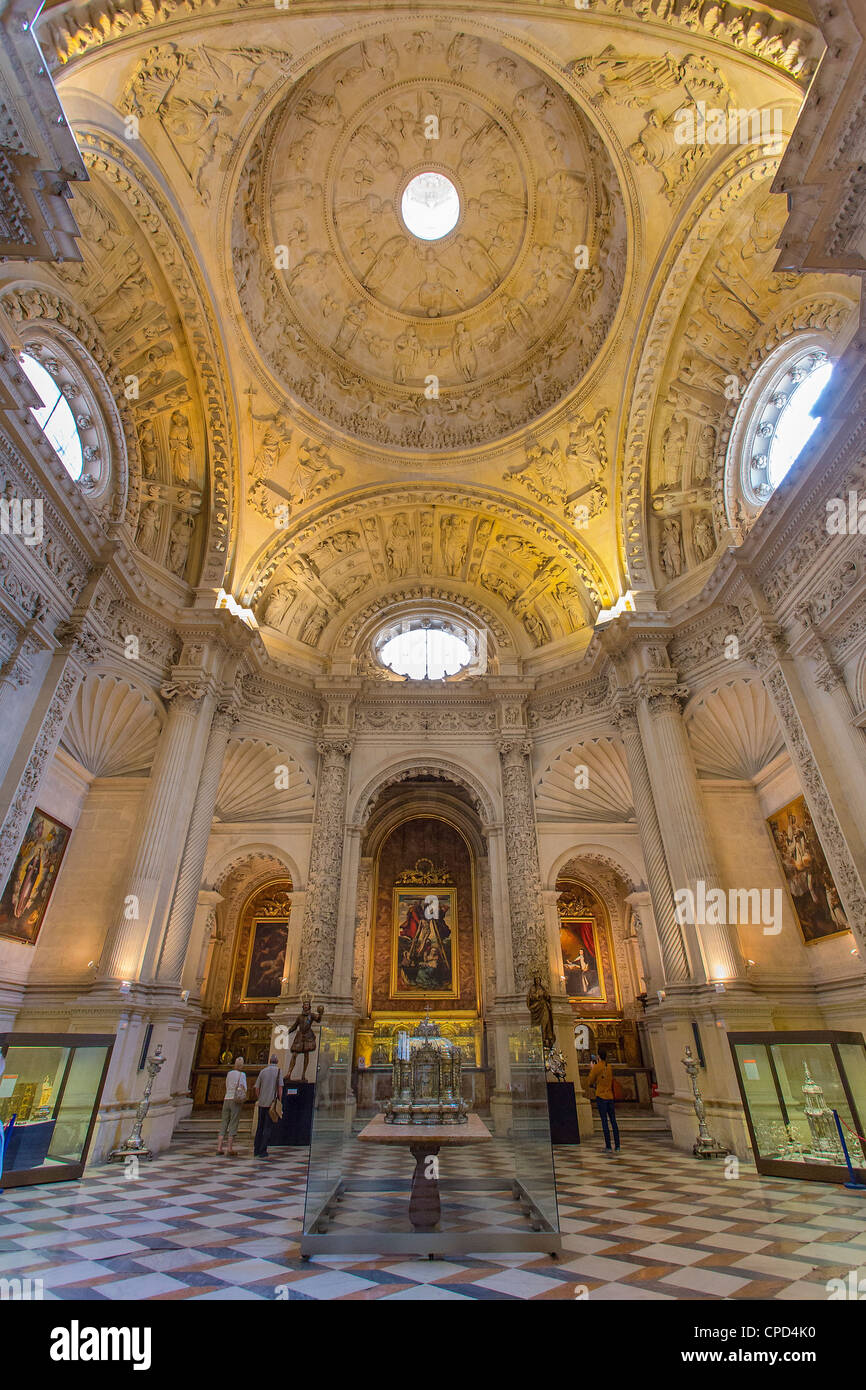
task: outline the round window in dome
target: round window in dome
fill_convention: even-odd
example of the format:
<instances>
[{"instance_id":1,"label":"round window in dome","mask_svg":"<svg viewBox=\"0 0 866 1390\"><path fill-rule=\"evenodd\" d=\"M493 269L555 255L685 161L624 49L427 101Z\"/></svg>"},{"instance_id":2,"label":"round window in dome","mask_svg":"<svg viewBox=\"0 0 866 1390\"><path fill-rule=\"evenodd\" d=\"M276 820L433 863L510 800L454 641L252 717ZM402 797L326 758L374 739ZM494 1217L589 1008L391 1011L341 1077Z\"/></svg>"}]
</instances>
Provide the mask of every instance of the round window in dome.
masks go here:
<instances>
[{"instance_id":1,"label":"round window in dome","mask_svg":"<svg viewBox=\"0 0 866 1390\"><path fill-rule=\"evenodd\" d=\"M448 234L457 223L460 213L460 199L457 189L451 180L444 175L434 171L426 171L416 175L408 182L402 196L401 209L403 220L408 230L419 239L430 241L440 239Z\"/></svg>"},{"instance_id":2,"label":"round window in dome","mask_svg":"<svg viewBox=\"0 0 866 1390\"><path fill-rule=\"evenodd\" d=\"M454 634L439 628L418 626L398 633L385 642L378 651L379 660L397 674L413 680L440 680L457 673L473 660L473 654L467 642Z\"/></svg>"},{"instance_id":3,"label":"round window in dome","mask_svg":"<svg viewBox=\"0 0 866 1390\"><path fill-rule=\"evenodd\" d=\"M833 371L833 364L822 354L815 354L791 372L790 386L785 399L781 401L784 391L775 398L780 404L768 452L768 479L773 490L778 486L800 454L820 422L820 416L812 415L813 407L827 384Z\"/></svg>"},{"instance_id":4,"label":"round window in dome","mask_svg":"<svg viewBox=\"0 0 866 1390\"><path fill-rule=\"evenodd\" d=\"M81 477L84 461L82 443L74 415L60 387L43 365L28 353L21 353L19 362L31 384L39 395L43 403L39 408L31 407L33 414L43 433L71 477L76 481Z\"/></svg>"}]
</instances>

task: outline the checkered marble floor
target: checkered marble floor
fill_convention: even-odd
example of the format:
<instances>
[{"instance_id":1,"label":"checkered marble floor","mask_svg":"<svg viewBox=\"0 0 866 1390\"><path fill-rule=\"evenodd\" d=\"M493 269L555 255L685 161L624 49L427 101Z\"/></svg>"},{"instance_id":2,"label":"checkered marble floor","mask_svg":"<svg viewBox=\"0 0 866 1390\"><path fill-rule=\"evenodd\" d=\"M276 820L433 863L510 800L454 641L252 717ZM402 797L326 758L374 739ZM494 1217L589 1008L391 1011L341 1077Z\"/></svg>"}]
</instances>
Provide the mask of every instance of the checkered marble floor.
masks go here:
<instances>
[{"instance_id":1,"label":"checkered marble floor","mask_svg":"<svg viewBox=\"0 0 866 1390\"><path fill-rule=\"evenodd\" d=\"M587 1293L590 1299L827 1299L826 1281L857 1269L866 1278L866 1196L834 1186L760 1177L744 1163L737 1179L725 1179L722 1166L693 1160L657 1137L624 1137L627 1147L619 1157L605 1156L599 1139L555 1152L563 1250L560 1260L539 1253L486 1254L440 1259L322 1255L303 1263L298 1255L307 1161L306 1149L272 1149L269 1160L216 1157L210 1139L184 1138L129 1180L118 1166L95 1169L81 1181L0 1191L0 1276L42 1279L45 1299L73 1300L284 1299L572 1299Z\"/></svg>"}]
</instances>

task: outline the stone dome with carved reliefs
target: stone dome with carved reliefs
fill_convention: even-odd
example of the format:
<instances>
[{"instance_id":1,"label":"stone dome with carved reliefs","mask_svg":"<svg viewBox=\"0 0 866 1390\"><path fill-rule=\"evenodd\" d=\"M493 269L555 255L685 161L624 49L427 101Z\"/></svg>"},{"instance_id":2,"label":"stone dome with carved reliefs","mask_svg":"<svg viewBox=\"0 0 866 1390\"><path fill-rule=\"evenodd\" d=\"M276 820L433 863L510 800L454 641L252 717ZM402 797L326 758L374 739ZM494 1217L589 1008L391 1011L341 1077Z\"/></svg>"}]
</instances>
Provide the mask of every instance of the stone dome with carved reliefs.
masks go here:
<instances>
[{"instance_id":1,"label":"stone dome with carved reliefs","mask_svg":"<svg viewBox=\"0 0 866 1390\"><path fill-rule=\"evenodd\" d=\"M528 424L572 392L604 349L620 302L626 274L626 215L614 166L590 116L525 58L490 40L442 26L422 33L401 27L357 43L328 58L293 85L268 119L249 153L234 205L232 249L238 297L259 360L273 383L330 428L378 446L435 452L486 443ZM403 194L419 174L437 174L455 189L460 206L454 228L435 240L413 235L403 218Z\"/></svg>"}]
</instances>

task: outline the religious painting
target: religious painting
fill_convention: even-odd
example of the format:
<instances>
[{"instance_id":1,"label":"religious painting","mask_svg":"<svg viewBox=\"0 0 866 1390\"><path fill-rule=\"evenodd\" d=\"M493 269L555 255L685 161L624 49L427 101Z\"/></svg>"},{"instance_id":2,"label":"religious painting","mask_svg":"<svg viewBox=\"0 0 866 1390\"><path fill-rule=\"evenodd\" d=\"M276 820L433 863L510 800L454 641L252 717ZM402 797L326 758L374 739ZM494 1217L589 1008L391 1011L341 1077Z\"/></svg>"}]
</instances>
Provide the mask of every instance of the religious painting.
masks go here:
<instances>
[{"instance_id":1,"label":"religious painting","mask_svg":"<svg viewBox=\"0 0 866 1390\"><path fill-rule=\"evenodd\" d=\"M808 945L848 932L850 927L804 797L800 795L767 819L767 824L792 902L804 942Z\"/></svg>"},{"instance_id":2,"label":"religious painting","mask_svg":"<svg viewBox=\"0 0 866 1390\"><path fill-rule=\"evenodd\" d=\"M581 1000L604 1000L603 975L600 966L597 923L593 917L572 917L560 916L560 940L566 992L570 998Z\"/></svg>"},{"instance_id":3,"label":"religious painting","mask_svg":"<svg viewBox=\"0 0 866 1390\"><path fill-rule=\"evenodd\" d=\"M0 935L31 945L35 944L50 900L71 832L70 828L38 809L33 813L0 901Z\"/></svg>"},{"instance_id":4,"label":"religious painting","mask_svg":"<svg viewBox=\"0 0 866 1390\"><path fill-rule=\"evenodd\" d=\"M457 977L457 891L455 886L444 883L425 883L419 886L400 885L394 887L392 915L392 996L413 996L421 1000L428 998L456 998L459 993Z\"/></svg>"},{"instance_id":5,"label":"religious painting","mask_svg":"<svg viewBox=\"0 0 866 1390\"><path fill-rule=\"evenodd\" d=\"M251 1001L270 1000L278 997L281 993L288 936L288 920L276 921L268 919L256 919L253 923L246 978L243 993L244 999Z\"/></svg>"}]
</instances>

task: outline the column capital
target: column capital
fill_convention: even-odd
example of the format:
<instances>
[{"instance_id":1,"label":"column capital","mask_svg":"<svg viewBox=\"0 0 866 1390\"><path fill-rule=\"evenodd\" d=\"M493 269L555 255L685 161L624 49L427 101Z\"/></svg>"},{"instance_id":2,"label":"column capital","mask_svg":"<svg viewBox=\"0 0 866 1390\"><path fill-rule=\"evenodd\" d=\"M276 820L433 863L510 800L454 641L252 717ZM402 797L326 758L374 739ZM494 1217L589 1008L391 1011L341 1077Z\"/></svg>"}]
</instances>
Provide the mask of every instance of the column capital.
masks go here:
<instances>
[{"instance_id":1,"label":"column capital","mask_svg":"<svg viewBox=\"0 0 866 1390\"><path fill-rule=\"evenodd\" d=\"M612 722L622 736L629 734L639 733L639 727L637 717L637 701L632 693L620 692L615 698L614 707L612 715Z\"/></svg>"},{"instance_id":2,"label":"column capital","mask_svg":"<svg viewBox=\"0 0 866 1390\"><path fill-rule=\"evenodd\" d=\"M501 736L497 741L498 753L506 765L519 765L525 757L529 756L532 750L532 741L525 737L510 737Z\"/></svg>"},{"instance_id":3,"label":"column capital","mask_svg":"<svg viewBox=\"0 0 866 1390\"><path fill-rule=\"evenodd\" d=\"M666 714L681 712L690 695L689 687L674 680L670 682L659 680L656 676L646 678L640 682L640 693L646 701L651 714L655 717Z\"/></svg>"},{"instance_id":4,"label":"column capital","mask_svg":"<svg viewBox=\"0 0 866 1390\"><path fill-rule=\"evenodd\" d=\"M92 620L86 617L64 621L55 630L55 635L59 642L61 650L81 665L96 664L102 657L105 650L105 642L103 636Z\"/></svg>"},{"instance_id":5,"label":"column capital","mask_svg":"<svg viewBox=\"0 0 866 1390\"><path fill-rule=\"evenodd\" d=\"M234 700L226 700L219 705L213 715L212 728L229 733L231 733L241 718L241 712Z\"/></svg>"},{"instance_id":6,"label":"column capital","mask_svg":"<svg viewBox=\"0 0 866 1390\"><path fill-rule=\"evenodd\" d=\"M164 682L160 687L160 694L167 704L172 705L184 713L194 713L202 700L208 692L208 686L202 682L180 679L174 679Z\"/></svg>"},{"instance_id":7,"label":"column capital","mask_svg":"<svg viewBox=\"0 0 866 1390\"><path fill-rule=\"evenodd\" d=\"M353 748L353 741L348 739L334 739L322 738L316 741L317 751L326 763L338 763L349 757Z\"/></svg>"}]
</instances>

